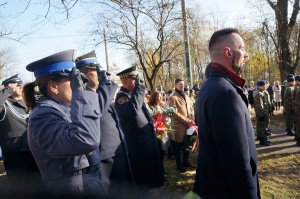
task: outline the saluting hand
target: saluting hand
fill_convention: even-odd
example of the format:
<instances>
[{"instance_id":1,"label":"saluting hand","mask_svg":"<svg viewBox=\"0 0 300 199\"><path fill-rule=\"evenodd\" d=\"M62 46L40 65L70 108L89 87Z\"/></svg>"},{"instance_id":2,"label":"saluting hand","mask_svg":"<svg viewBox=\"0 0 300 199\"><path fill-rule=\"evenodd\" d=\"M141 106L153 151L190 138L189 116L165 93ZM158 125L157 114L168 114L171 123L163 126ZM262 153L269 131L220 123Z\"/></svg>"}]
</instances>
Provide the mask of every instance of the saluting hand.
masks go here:
<instances>
[{"instance_id":1,"label":"saluting hand","mask_svg":"<svg viewBox=\"0 0 300 199\"><path fill-rule=\"evenodd\" d=\"M80 73L78 69L74 68L72 68L72 70L70 74L70 84L72 91L79 90L85 90L85 85L88 81L88 79L84 74Z\"/></svg>"},{"instance_id":2,"label":"saluting hand","mask_svg":"<svg viewBox=\"0 0 300 199\"><path fill-rule=\"evenodd\" d=\"M9 82L8 87L11 88L13 94L15 92L18 86L17 83L10 83Z\"/></svg>"},{"instance_id":3,"label":"saluting hand","mask_svg":"<svg viewBox=\"0 0 300 199\"><path fill-rule=\"evenodd\" d=\"M135 79L135 85L139 85L143 84L144 81L141 79L139 75L137 75Z\"/></svg>"}]
</instances>

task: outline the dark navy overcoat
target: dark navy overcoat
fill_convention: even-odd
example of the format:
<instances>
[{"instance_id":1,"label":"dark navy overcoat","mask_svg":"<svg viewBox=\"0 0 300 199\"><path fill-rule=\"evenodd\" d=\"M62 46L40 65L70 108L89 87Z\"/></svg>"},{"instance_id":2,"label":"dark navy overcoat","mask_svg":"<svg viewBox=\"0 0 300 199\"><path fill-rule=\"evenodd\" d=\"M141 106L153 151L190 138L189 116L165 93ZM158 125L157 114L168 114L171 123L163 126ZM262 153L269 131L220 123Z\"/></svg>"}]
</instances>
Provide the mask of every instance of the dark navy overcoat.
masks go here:
<instances>
[{"instance_id":1,"label":"dark navy overcoat","mask_svg":"<svg viewBox=\"0 0 300 199\"><path fill-rule=\"evenodd\" d=\"M259 198L259 191L257 169L258 162L253 127L247 107L247 99L238 83L224 70L217 68L212 68L208 79L202 86L197 99L197 123L199 126L199 152L197 168L194 187L194 191L200 196L204 198L215 198L246 199Z\"/></svg>"},{"instance_id":2,"label":"dark navy overcoat","mask_svg":"<svg viewBox=\"0 0 300 199\"><path fill-rule=\"evenodd\" d=\"M133 91L130 92L122 86L121 89L118 93L116 97L115 107L118 113L121 123L123 130L125 134L128 147L129 155L134 181L138 185L152 188L157 187L162 185L164 181L164 177L163 170L161 166L160 161L159 151L157 139L154 130L154 128L151 117L145 105L144 101L145 87L141 85L136 85Z\"/></svg>"}]
</instances>

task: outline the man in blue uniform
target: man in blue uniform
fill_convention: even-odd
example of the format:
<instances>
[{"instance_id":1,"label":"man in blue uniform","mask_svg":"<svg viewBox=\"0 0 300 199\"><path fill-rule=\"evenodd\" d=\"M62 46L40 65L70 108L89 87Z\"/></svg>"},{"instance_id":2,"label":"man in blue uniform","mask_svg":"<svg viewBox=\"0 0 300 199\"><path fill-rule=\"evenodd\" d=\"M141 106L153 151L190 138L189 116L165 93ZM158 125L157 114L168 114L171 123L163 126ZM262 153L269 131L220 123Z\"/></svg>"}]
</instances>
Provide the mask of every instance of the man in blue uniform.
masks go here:
<instances>
[{"instance_id":1,"label":"man in blue uniform","mask_svg":"<svg viewBox=\"0 0 300 199\"><path fill-rule=\"evenodd\" d=\"M29 110L26 106L23 100L22 96L23 84L22 80L17 76L19 75L15 75L5 80L4 80L2 84L4 88L0 92L0 144L2 150L4 161L4 165L8 178L13 186L19 189L23 189L27 191L30 187L34 187L32 183L35 175L38 184L39 182L40 174L34 159L28 145L27 138L27 123L29 115Z\"/></svg>"},{"instance_id":2,"label":"man in blue uniform","mask_svg":"<svg viewBox=\"0 0 300 199\"><path fill-rule=\"evenodd\" d=\"M133 182L128 156L128 153L124 135L116 111L112 105L113 98L114 98L117 86L114 82L107 80L106 72L102 70L100 73L100 65L97 60L95 51L91 52L81 56L76 59L76 66L81 72L85 74L88 79L87 88L94 90L96 90L99 96L99 101L106 99L107 104L103 107L100 106L102 114L100 121L101 132L100 147L101 160L100 164L101 174L101 180L106 190L108 190L110 195L119 196L120 192ZM106 85L111 85L112 89L108 92L105 92Z\"/></svg>"},{"instance_id":3,"label":"man in blue uniform","mask_svg":"<svg viewBox=\"0 0 300 199\"><path fill-rule=\"evenodd\" d=\"M67 50L49 56L27 65L26 69L34 73L36 80L24 86L24 98L27 106L33 110L29 120L28 129L28 142L47 188L53 193L60 193L64 192L69 193L95 193L100 194L103 189L99 176L100 175L99 162L94 158L95 152L99 147L100 137L100 112L98 96L96 92L85 89L84 78L75 68L75 60L74 50Z\"/></svg>"},{"instance_id":4,"label":"man in blue uniform","mask_svg":"<svg viewBox=\"0 0 300 199\"><path fill-rule=\"evenodd\" d=\"M159 150L157 140L151 118L144 102L145 86L141 84L141 80L137 78L135 65L117 74L121 80L122 86L116 97L115 107L119 116L122 127L126 137L130 160L134 181L136 184L146 189L162 186L164 182L163 168L160 164Z\"/></svg>"},{"instance_id":5,"label":"man in blue uniform","mask_svg":"<svg viewBox=\"0 0 300 199\"><path fill-rule=\"evenodd\" d=\"M214 32L209 42L209 50L212 63L208 78L201 87L196 104L198 114L197 123L199 126L199 154L194 187L194 191L201 197L206 198L255 199L260 198L258 182L258 171L257 166L258 162L253 127L248 109L248 100L242 89L246 81L240 77L243 70L243 64L248 55L244 48L244 43L237 29L228 28Z\"/></svg>"}]
</instances>

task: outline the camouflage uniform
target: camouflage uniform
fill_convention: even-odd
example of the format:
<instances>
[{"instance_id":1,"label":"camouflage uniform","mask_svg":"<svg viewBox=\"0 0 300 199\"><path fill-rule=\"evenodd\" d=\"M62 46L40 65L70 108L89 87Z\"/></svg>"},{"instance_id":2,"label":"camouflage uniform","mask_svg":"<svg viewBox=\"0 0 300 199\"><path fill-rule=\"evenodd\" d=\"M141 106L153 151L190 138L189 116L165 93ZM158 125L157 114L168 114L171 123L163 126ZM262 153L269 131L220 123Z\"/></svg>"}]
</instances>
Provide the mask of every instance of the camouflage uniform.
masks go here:
<instances>
[{"instance_id":1,"label":"camouflage uniform","mask_svg":"<svg viewBox=\"0 0 300 199\"><path fill-rule=\"evenodd\" d=\"M265 98L264 93L264 92L257 89L254 94L254 108L256 113L257 127L257 138L261 140L266 140L267 138L265 134L266 128L266 121L268 117L268 109Z\"/></svg>"},{"instance_id":2,"label":"camouflage uniform","mask_svg":"<svg viewBox=\"0 0 300 199\"><path fill-rule=\"evenodd\" d=\"M294 93L295 93L294 110L294 123L295 131L296 135L297 145L300 146L300 87L299 84L296 88Z\"/></svg>"},{"instance_id":3,"label":"camouflage uniform","mask_svg":"<svg viewBox=\"0 0 300 199\"><path fill-rule=\"evenodd\" d=\"M284 98L285 98L284 105L286 113L286 129L288 133L293 130L293 112L294 114L293 107L293 102L294 96L293 98L294 92L294 86L288 86L285 91Z\"/></svg>"},{"instance_id":4,"label":"camouflage uniform","mask_svg":"<svg viewBox=\"0 0 300 199\"><path fill-rule=\"evenodd\" d=\"M263 91L264 97L264 103L266 107L268 115L267 113L267 115L265 121L266 125L265 123L266 129L269 129L270 119L271 107L271 103L270 96L267 90L265 90Z\"/></svg>"}]
</instances>

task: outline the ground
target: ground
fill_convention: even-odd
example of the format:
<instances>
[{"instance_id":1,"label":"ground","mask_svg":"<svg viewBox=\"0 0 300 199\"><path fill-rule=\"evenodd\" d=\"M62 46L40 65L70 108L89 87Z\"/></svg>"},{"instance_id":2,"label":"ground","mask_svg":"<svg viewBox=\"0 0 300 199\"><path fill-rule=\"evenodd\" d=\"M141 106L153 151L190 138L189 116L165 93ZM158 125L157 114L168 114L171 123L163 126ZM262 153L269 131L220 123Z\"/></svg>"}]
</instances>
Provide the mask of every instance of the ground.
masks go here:
<instances>
[{"instance_id":1,"label":"ground","mask_svg":"<svg viewBox=\"0 0 300 199\"><path fill-rule=\"evenodd\" d=\"M279 111L275 111L275 115L271 119L270 127L272 130L273 134L270 138L273 146L267 147L261 147L256 141L259 157L259 180L262 199L295 199L300 198L300 148L295 145L294 137L288 136L285 135L285 121L281 110ZM176 169L174 160L170 160L166 159L165 166L168 172L166 179L168 179L164 186L153 191L153 198L162 198L167 199L180 198L192 189L196 172L192 169L182 174L177 172ZM2 162L0 162L0 185L7 182ZM191 158L192 163L196 164L197 153L192 153ZM255 126L255 118L253 118L254 128Z\"/></svg>"}]
</instances>

